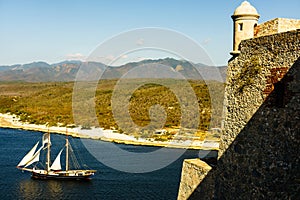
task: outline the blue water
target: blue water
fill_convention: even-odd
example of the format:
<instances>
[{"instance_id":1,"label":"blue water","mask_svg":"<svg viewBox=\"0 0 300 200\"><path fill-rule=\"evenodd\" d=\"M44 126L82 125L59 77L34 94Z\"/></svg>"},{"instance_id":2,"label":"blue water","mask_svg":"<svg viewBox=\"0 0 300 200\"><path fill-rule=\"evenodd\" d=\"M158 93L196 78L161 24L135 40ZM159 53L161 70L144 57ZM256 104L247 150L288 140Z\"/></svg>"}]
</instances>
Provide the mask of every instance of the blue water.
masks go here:
<instances>
[{"instance_id":1,"label":"blue water","mask_svg":"<svg viewBox=\"0 0 300 200\"><path fill-rule=\"evenodd\" d=\"M182 162L184 158L197 158L199 152L196 150L188 150L180 158L170 165L162 169L147 173L138 174L121 172L108 167L98 161L87 151L82 143L81 139L75 138L70 139L75 152L75 149L80 162L86 163L89 167L98 171L91 181L72 181L50 180L34 180L30 178L30 173L20 171L15 167L22 158L33 146L36 142L41 140L42 133L38 132L10 129L4 129L0 128L0 199L94 199L176 199L178 191L180 179ZM56 134L51 134L53 147L53 153L58 152L60 147L64 146L64 136ZM118 145L123 149L136 152L144 152L156 150L159 147L149 147L126 145ZM54 146L56 144L57 148Z\"/></svg>"}]
</instances>

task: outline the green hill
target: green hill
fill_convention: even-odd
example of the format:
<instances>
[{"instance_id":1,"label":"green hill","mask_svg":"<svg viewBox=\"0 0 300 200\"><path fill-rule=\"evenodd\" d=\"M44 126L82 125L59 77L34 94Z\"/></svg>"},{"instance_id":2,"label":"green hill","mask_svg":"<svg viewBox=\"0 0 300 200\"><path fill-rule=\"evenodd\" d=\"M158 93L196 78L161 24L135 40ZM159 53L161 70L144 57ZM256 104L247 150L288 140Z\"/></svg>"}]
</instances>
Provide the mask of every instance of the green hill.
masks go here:
<instances>
[{"instance_id":1,"label":"green hill","mask_svg":"<svg viewBox=\"0 0 300 200\"><path fill-rule=\"evenodd\" d=\"M30 123L41 124L50 123L50 125L58 125L63 126L74 123L72 115L72 95L74 82L59 82L37 83L15 82L0 82L0 113L9 113L18 115L22 121L26 121ZM181 115L180 107L176 97L169 89L163 86L155 84L146 84L136 90L130 99L129 112L132 119L135 123L141 126L144 126L150 123L149 112L149 108L154 105L158 104L162 106L167 114L167 118L164 127L175 127L180 125ZM96 107L95 107L98 122L86 121L86 123L76 125L83 125L87 127L100 125L98 126L108 129L113 127L117 129L119 128L114 120L111 105L111 99L114 87L118 80L101 80L98 84L94 100ZM216 115L216 122L220 122L221 116L222 105L218 106L213 112L211 109L211 102L208 90L206 84L202 81L193 80L189 82L193 89L198 99L199 110L200 114L200 121L199 130L207 130L209 126L212 112L220 113ZM224 84L217 82L209 82L214 89L215 93L221 98L223 97L223 90ZM182 80L170 80L179 87Z\"/></svg>"}]
</instances>

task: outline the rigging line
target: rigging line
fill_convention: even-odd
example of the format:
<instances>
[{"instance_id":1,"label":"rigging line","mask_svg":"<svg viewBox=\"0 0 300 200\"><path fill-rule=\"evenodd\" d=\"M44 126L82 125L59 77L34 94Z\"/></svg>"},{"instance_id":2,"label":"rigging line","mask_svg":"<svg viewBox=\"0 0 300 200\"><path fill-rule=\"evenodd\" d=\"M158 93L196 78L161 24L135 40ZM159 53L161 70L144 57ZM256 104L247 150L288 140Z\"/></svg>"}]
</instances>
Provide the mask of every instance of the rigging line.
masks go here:
<instances>
[{"instance_id":1,"label":"rigging line","mask_svg":"<svg viewBox=\"0 0 300 200\"><path fill-rule=\"evenodd\" d=\"M88 165L84 164L83 166L87 168L86 169L92 170L91 169Z\"/></svg>"},{"instance_id":2,"label":"rigging line","mask_svg":"<svg viewBox=\"0 0 300 200\"><path fill-rule=\"evenodd\" d=\"M79 151L75 151L74 153L76 156L77 161L79 161L79 167L80 165L83 166L84 164L84 163L82 159L82 156ZM74 145L75 149L79 149L78 150L80 149L77 144L76 142L78 141L74 138L72 138L72 145Z\"/></svg>"},{"instance_id":3,"label":"rigging line","mask_svg":"<svg viewBox=\"0 0 300 200\"><path fill-rule=\"evenodd\" d=\"M40 161L36 163L36 165L38 164L43 168L41 169L46 169L46 166L44 164L44 160L42 159ZM45 158L46 157L46 153L44 149L41 149L44 151L41 151L41 153L40 158Z\"/></svg>"},{"instance_id":4,"label":"rigging line","mask_svg":"<svg viewBox=\"0 0 300 200\"><path fill-rule=\"evenodd\" d=\"M74 151L71 145L69 144L70 153L71 159L73 163L74 167L79 169L80 168L80 164L79 164L77 159L74 153Z\"/></svg>"},{"instance_id":5,"label":"rigging line","mask_svg":"<svg viewBox=\"0 0 300 200\"><path fill-rule=\"evenodd\" d=\"M72 161L74 166L74 168L79 169L80 167L80 166L76 160L77 159L73 156L71 156Z\"/></svg>"}]
</instances>

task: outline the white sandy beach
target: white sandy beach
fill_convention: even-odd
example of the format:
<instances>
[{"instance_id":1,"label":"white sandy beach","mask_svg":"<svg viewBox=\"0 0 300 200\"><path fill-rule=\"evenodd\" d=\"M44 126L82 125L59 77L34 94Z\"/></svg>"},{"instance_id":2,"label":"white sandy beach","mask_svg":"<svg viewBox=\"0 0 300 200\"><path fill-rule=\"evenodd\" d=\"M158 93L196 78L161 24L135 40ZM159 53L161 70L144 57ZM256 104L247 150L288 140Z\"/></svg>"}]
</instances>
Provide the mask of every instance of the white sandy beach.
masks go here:
<instances>
[{"instance_id":1,"label":"white sandy beach","mask_svg":"<svg viewBox=\"0 0 300 200\"><path fill-rule=\"evenodd\" d=\"M218 149L219 145L217 141L201 141L197 140L193 141L192 140L180 141L176 140L164 142L158 141L152 141L141 138L136 138L133 136L128 135L119 133L113 130L105 130L102 128L93 128L86 130L87 129L76 128L56 127L51 126L50 128L45 125L38 125L26 123L21 122L17 116L8 114L4 114L0 113L0 127L7 128L13 128L17 129L30 130L44 132L49 132L61 134L67 134L74 137L96 139L111 142L127 144L136 145L157 146L164 147L177 148L200 149Z\"/></svg>"}]
</instances>

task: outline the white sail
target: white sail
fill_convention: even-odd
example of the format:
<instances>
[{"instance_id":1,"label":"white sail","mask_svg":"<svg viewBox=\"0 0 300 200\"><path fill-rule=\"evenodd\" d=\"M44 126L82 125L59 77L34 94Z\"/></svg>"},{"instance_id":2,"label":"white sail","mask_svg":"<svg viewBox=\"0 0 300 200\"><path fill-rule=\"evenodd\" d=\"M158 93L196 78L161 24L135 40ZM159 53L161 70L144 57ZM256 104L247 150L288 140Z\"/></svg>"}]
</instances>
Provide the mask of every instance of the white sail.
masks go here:
<instances>
[{"instance_id":1,"label":"white sail","mask_svg":"<svg viewBox=\"0 0 300 200\"><path fill-rule=\"evenodd\" d=\"M39 160L40 155L40 151L41 151L43 147L40 147L38 151L33 155L32 159L27 162L25 166L26 167L34 163L34 162L38 162Z\"/></svg>"},{"instance_id":2,"label":"white sail","mask_svg":"<svg viewBox=\"0 0 300 200\"><path fill-rule=\"evenodd\" d=\"M50 135L50 133L46 133L43 135L42 142L43 148L45 144L50 143L51 146Z\"/></svg>"},{"instance_id":3,"label":"white sail","mask_svg":"<svg viewBox=\"0 0 300 200\"><path fill-rule=\"evenodd\" d=\"M37 147L39 143L39 140L35 145L23 158L17 166L22 166L29 162L33 157Z\"/></svg>"},{"instance_id":4,"label":"white sail","mask_svg":"<svg viewBox=\"0 0 300 200\"><path fill-rule=\"evenodd\" d=\"M52 164L50 168L52 170L61 170L61 164L60 160L61 154L63 150L62 148L61 150Z\"/></svg>"},{"instance_id":5,"label":"white sail","mask_svg":"<svg viewBox=\"0 0 300 200\"><path fill-rule=\"evenodd\" d=\"M50 168L50 150L51 148L50 135L44 134L42 140L43 145L36 151L39 143L38 141L33 148L28 152L18 165L18 167L19 169L28 171L32 172L32 176L33 178L44 179L56 178L79 179L86 179L91 177L97 171L95 170L86 170L82 169L78 170L69 170L68 165L68 148L70 148L70 152L74 152L68 142L68 140L66 137L66 145L58 154ZM29 166L33 164L34 163L39 161L40 155L41 150L45 150L43 149L47 149L47 152L46 169L39 169L35 167L29 168L26 167ZM61 156L62 152L65 147L66 147L66 170L61 171L62 168L61 163ZM75 165L78 165L78 162L76 160ZM79 168L79 166L75 166L75 168Z\"/></svg>"}]
</instances>

